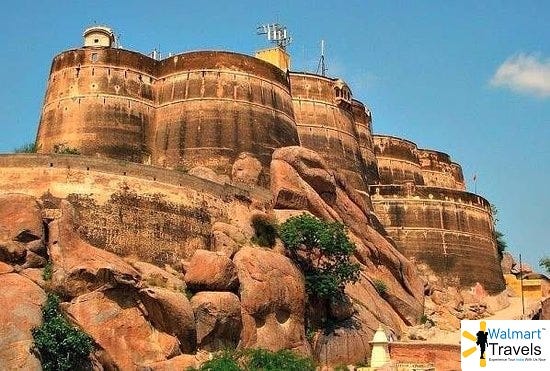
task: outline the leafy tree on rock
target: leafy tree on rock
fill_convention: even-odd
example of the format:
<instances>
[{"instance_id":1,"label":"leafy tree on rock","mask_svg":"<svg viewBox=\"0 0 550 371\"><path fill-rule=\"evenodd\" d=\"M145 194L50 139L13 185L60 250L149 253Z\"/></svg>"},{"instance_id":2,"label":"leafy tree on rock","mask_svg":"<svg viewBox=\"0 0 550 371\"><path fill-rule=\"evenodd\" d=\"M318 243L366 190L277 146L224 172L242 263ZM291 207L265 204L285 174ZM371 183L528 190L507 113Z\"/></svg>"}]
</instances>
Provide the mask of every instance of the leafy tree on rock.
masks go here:
<instances>
[{"instance_id":1,"label":"leafy tree on rock","mask_svg":"<svg viewBox=\"0 0 550 371\"><path fill-rule=\"evenodd\" d=\"M279 234L292 260L297 264L304 274L308 294L324 299L332 299L343 296L345 283L352 283L358 281L360 269L358 264L352 263L350 259L355 250L355 246L346 235L344 225L338 222L326 222L308 214L304 214L287 219L280 227Z\"/></svg>"}]
</instances>

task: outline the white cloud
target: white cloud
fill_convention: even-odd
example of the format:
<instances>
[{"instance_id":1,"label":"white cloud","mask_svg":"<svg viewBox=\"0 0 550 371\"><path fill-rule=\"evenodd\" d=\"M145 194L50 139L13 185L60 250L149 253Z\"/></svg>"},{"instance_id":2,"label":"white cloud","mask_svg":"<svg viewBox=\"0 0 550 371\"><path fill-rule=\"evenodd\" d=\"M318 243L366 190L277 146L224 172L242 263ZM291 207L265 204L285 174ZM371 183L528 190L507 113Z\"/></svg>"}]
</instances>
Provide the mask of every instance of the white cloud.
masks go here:
<instances>
[{"instance_id":1,"label":"white cloud","mask_svg":"<svg viewBox=\"0 0 550 371\"><path fill-rule=\"evenodd\" d=\"M537 57L536 55L530 55L521 53L509 58L499 67L490 81L491 85L498 87L505 87L515 91L531 94L543 97L550 97L550 58L545 59Z\"/></svg>"}]
</instances>

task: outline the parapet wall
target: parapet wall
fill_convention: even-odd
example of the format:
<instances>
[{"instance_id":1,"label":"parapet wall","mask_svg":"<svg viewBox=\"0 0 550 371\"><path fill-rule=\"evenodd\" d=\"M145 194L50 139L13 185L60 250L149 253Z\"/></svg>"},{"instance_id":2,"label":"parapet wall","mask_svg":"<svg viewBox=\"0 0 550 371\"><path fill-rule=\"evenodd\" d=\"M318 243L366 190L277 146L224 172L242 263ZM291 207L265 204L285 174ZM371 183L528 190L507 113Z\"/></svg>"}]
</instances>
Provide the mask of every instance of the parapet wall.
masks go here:
<instances>
[{"instance_id":1,"label":"parapet wall","mask_svg":"<svg viewBox=\"0 0 550 371\"><path fill-rule=\"evenodd\" d=\"M461 370L460 361L460 345L456 344L447 344L423 342L394 342L389 344L390 359L397 364L399 370L399 364L403 363L408 364L420 364L419 369L425 369L421 366L428 364L433 365L437 371L456 371ZM416 369L414 368L404 368L402 369Z\"/></svg>"},{"instance_id":2,"label":"parapet wall","mask_svg":"<svg viewBox=\"0 0 550 371\"><path fill-rule=\"evenodd\" d=\"M477 195L458 190L408 184L402 186L398 185L388 186L383 185L370 187L371 199L375 213L384 227L399 249L406 257L425 262L449 284L470 287L479 281L490 293L501 292L504 288L504 282L494 239L493 221L489 202Z\"/></svg>"},{"instance_id":3,"label":"parapet wall","mask_svg":"<svg viewBox=\"0 0 550 371\"><path fill-rule=\"evenodd\" d=\"M84 48L65 52L54 58L37 137L40 153L52 153L58 145L77 149L86 155L115 158L173 168L189 168L202 165L207 166L222 174L231 174L231 164L241 152L247 152L258 158L264 167L263 182L268 180L268 168L272 151L280 147L299 144L294 118L288 78L284 72L264 61L245 55L226 52L195 52L182 54L158 61L138 53L120 49L106 48Z\"/></svg>"},{"instance_id":4,"label":"parapet wall","mask_svg":"<svg viewBox=\"0 0 550 371\"><path fill-rule=\"evenodd\" d=\"M355 189L366 191L366 168L358 140L358 134L352 107L351 92L343 81L307 73L290 72L290 78L292 99L294 106L294 114L301 145L305 147L316 151L334 168L342 172ZM365 138L368 128L363 127L359 130L363 133L364 143L368 149L369 138ZM357 121L363 125L367 124L365 118L357 117Z\"/></svg>"},{"instance_id":5,"label":"parapet wall","mask_svg":"<svg viewBox=\"0 0 550 371\"><path fill-rule=\"evenodd\" d=\"M238 220L249 213L251 202L269 204L270 196L266 190L240 188L227 184L220 184L173 171L121 161L66 155L0 155L0 193L22 193L34 196L41 200L48 211L55 212L60 199L68 199L76 209L78 231L82 237L98 247L103 248L123 256L133 256L160 265L177 263L181 259L189 257L197 248L208 248L212 224L218 220ZM247 225L248 221L242 221L243 225Z\"/></svg>"}]
</instances>

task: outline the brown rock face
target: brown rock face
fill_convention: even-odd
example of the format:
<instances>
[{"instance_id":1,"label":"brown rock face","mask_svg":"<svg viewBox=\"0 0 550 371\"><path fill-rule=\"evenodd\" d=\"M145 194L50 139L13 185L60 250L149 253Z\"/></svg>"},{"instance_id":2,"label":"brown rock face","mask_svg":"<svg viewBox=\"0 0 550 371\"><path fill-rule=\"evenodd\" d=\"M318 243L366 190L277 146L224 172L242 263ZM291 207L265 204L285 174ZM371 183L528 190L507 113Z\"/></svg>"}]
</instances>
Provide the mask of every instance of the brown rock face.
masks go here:
<instances>
[{"instance_id":1,"label":"brown rock face","mask_svg":"<svg viewBox=\"0 0 550 371\"><path fill-rule=\"evenodd\" d=\"M277 253L258 248L246 247L238 251L234 258L240 283L240 292L242 312L243 328L241 335L241 345L247 348L257 347L275 351L281 349L293 349L306 354L310 352L309 345L305 337L304 324L305 291L303 276L289 259Z\"/></svg>"},{"instance_id":2,"label":"brown rock face","mask_svg":"<svg viewBox=\"0 0 550 371\"><path fill-rule=\"evenodd\" d=\"M50 223L49 255L53 263L52 285L57 291L73 297L89 292L101 287L130 286L137 286L140 276L138 272L116 255L94 247L80 239L73 226L73 212L69 202L62 201L62 217Z\"/></svg>"},{"instance_id":3,"label":"brown rock face","mask_svg":"<svg viewBox=\"0 0 550 371\"><path fill-rule=\"evenodd\" d=\"M80 296L64 307L71 320L91 336L100 349L98 357L102 365L108 369L117 369L126 370L135 369L141 365L165 360L180 353L178 339L154 328L145 319L133 294L127 291L117 290L108 290L104 292L97 291Z\"/></svg>"},{"instance_id":4,"label":"brown rock face","mask_svg":"<svg viewBox=\"0 0 550 371\"><path fill-rule=\"evenodd\" d=\"M227 292L200 292L193 296L190 302L195 316L197 327L197 341L198 347L205 350L212 351L235 348L238 344L242 327L241 308L239 299L235 294Z\"/></svg>"},{"instance_id":5,"label":"brown rock face","mask_svg":"<svg viewBox=\"0 0 550 371\"><path fill-rule=\"evenodd\" d=\"M413 265L373 228L368 203L337 173L330 169L319 155L312 151L299 147L286 147L274 151L271 172L271 188L274 199L274 209L304 209L325 220L343 222L348 228L349 235L356 246L355 257L363 270L357 283L346 287L346 292L354 303L355 314L349 319L344 319L348 313L335 313L334 317L343 319L337 324L335 331L317 337L314 346L314 353L319 362L326 364L351 363L362 361L367 355L370 347L369 342L380 323L387 325L396 333L401 333L406 326L417 322L422 313L423 285ZM381 281L387 288L381 295L376 288L375 281Z\"/></svg>"},{"instance_id":6,"label":"brown rock face","mask_svg":"<svg viewBox=\"0 0 550 371\"><path fill-rule=\"evenodd\" d=\"M154 265L146 262L135 261L130 263L139 273L144 284L148 286L153 286L165 288L180 292L185 290L185 283L182 278L179 277L174 274L170 273L165 270Z\"/></svg>"},{"instance_id":7,"label":"brown rock face","mask_svg":"<svg viewBox=\"0 0 550 371\"><path fill-rule=\"evenodd\" d=\"M237 273L234 264L227 256L222 253L211 252L204 250L197 250L190 260L185 276L185 281L187 285L191 290L200 291L204 290L215 291L229 291L236 288L238 284Z\"/></svg>"},{"instance_id":8,"label":"brown rock face","mask_svg":"<svg viewBox=\"0 0 550 371\"><path fill-rule=\"evenodd\" d=\"M248 153L241 153L235 161L232 168L232 172L231 177L233 182L240 183L252 186L257 185L259 181L262 170L262 166L261 162L252 155Z\"/></svg>"},{"instance_id":9,"label":"brown rock face","mask_svg":"<svg viewBox=\"0 0 550 371\"><path fill-rule=\"evenodd\" d=\"M156 287L140 290L140 297L147 311L147 317L157 329L174 336L178 338L183 352L192 352L195 348L195 339L196 335L193 311L187 298L183 292L175 292L162 288Z\"/></svg>"},{"instance_id":10,"label":"brown rock face","mask_svg":"<svg viewBox=\"0 0 550 371\"><path fill-rule=\"evenodd\" d=\"M31 351L33 340L31 330L42 323L41 306L47 297L41 288L25 277L12 273L0 274L0 314L0 368L7 370L37 370L41 368L39 359Z\"/></svg>"},{"instance_id":11,"label":"brown rock face","mask_svg":"<svg viewBox=\"0 0 550 371\"><path fill-rule=\"evenodd\" d=\"M227 257L232 258L234 254L241 246L245 244L248 240L241 230L237 227L233 225L221 222L216 222L212 227L212 238L211 242L213 251L220 252L226 255Z\"/></svg>"},{"instance_id":12,"label":"brown rock face","mask_svg":"<svg viewBox=\"0 0 550 371\"><path fill-rule=\"evenodd\" d=\"M6 195L0 195L0 261L19 263L24 263L27 256L27 251L34 253L44 253L44 229L40 209L35 199L31 196L20 194L8 194Z\"/></svg>"}]
</instances>

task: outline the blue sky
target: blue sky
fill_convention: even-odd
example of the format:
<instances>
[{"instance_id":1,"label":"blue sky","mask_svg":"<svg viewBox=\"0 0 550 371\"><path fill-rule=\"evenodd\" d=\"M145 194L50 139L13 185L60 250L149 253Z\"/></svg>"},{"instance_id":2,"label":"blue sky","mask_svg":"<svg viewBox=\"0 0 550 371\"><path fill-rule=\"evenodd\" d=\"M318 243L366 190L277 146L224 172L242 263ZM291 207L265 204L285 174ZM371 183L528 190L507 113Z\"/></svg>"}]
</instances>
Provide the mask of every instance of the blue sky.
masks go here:
<instances>
[{"instance_id":1,"label":"blue sky","mask_svg":"<svg viewBox=\"0 0 550 371\"><path fill-rule=\"evenodd\" d=\"M251 53L267 44L255 31L256 25L276 21L287 25L294 39L289 49L293 59L293 69L314 71L317 63L320 39L326 40L326 56L329 74L346 80L351 86L354 96L369 105L373 111L375 132L408 138L422 147L445 151L462 165L472 191L472 174L477 174L477 191L497 206L500 230L504 232L512 253L522 252L529 263L536 266L539 256L550 255L549 222L550 146L550 1L324 1L137 1L21 1L4 3L0 18L3 27L0 39L3 46L0 75L4 87L0 91L0 152L7 152L34 139L52 56L63 50L81 46L83 29L94 22L111 25L119 35L123 47L146 52L158 47L163 53L203 49L217 49Z\"/></svg>"}]
</instances>

